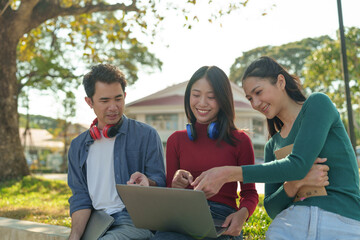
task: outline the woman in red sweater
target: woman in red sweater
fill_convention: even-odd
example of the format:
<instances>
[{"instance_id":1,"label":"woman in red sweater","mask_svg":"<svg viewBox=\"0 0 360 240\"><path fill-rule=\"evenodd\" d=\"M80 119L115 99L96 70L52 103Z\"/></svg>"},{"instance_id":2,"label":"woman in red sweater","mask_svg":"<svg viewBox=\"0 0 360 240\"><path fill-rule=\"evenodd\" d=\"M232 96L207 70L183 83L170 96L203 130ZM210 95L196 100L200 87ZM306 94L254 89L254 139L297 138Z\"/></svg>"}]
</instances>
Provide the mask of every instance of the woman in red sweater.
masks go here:
<instances>
[{"instance_id":1,"label":"woman in red sweater","mask_svg":"<svg viewBox=\"0 0 360 240\"><path fill-rule=\"evenodd\" d=\"M204 171L219 166L237 166L254 164L254 154L250 138L243 131L236 128L234 122L235 115L233 97L229 79L221 69L215 66L203 66L195 72L188 83L185 94L185 112L190 123L185 130L177 131L170 136L167 142L166 156L167 186L178 188L192 188L190 184ZM242 239L242 226L256 208L258 201L258 194L253 183L246 184L240 183L240 206L237 206L237 182L232 182L224 185L216 195L208 199L211 212L214 219L224 220L223 226L229 229L217 239ZM171 232L157 232L154 239L193 239L193 237Z\"/></svg>"}]
</instances>

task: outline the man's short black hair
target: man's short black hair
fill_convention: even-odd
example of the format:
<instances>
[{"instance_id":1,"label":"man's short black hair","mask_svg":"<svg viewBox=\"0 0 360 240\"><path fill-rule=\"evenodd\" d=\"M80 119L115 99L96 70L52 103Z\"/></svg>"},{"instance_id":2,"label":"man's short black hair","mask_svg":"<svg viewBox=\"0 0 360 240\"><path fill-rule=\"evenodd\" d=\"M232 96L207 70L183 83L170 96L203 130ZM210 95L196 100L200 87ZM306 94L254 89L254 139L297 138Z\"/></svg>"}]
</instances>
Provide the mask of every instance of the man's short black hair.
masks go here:
<instances>
[{"instance_id":1,"label":"man's short black hair","mask_svg":"<svg viewBox=\"0 0 360 240\"><path fill-rule=\"evenodd\" d=\"M92 67L90 72L85 75L83 79L83 83L87 97L92 98L95 93L95 85L97 81L109 84L117 82L121 84L123 90L125 93L125 88L127 84L127 82L125 78L125 76L121 70L115 66L110 64L100 64Z\"/></svg>"}]
</instances>

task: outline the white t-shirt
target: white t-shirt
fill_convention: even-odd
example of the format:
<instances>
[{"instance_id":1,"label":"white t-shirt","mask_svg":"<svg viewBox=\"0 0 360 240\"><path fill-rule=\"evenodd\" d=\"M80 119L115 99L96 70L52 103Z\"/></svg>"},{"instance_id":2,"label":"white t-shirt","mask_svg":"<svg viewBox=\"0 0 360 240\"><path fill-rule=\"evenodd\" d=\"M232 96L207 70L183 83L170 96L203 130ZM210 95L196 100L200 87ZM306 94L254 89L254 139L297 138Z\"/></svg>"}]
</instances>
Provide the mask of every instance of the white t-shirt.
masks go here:
<instances>
[{"instance_id":1,"label":"white t-shirt","mask_svg":"<svg viewBox=\"0 0 360 240\"><path fill-rule=\"evenodd\" d=\"M89 192L93 207L97 210L103 210L110 215L116 212L121 211L125 207L119 196L117 192L116 187L114 172L114 149L115 137L111 138L105 138L101 132L102 138L95 141L90 147L88 156L87 161L87 180Z\"/></svg>"}]
</instances>

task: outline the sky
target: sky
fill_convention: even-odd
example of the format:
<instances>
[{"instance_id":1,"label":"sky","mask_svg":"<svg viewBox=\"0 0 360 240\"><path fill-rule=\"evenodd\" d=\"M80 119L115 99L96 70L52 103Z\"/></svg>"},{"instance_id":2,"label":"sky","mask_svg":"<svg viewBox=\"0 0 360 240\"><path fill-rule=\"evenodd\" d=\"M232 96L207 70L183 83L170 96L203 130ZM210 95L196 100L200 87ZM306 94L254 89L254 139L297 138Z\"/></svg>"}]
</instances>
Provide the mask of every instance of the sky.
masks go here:
<instances>
[{"instance_id":1,"label":"sky","mask_svg":"<svg viewBox=\"0 0 360 240\"><path fill-rule=\"evenodd\" d=\"M229 74L231 66L237 57L241 57L242 53L258 47L269 45L276 46L310 37L318 37L326 34L336 39L336 32L339 27L337 0L250 0L247 6L210 24L206 19L209 9L207 5L200 5L196 10L200 18L200 22L194 23L191 30L184 28L184 17L171 14L158 26L159 30L154 40L154 44L148 46L150 52L154 53L163 63L162 70L149 73L139 70L139 79L135 84L126 88L126 104L175 84L188 80L197 69L205 65L216 65ZM42 96L39 92L33 91L30 95L30 114L42 115L55 118L61 118L61 107L52 97ZM75 91L77 98L77 116L71 120L74 123L90 124L96 116L84 101L85 93L82 85ZM342 10L344 26L349 27L355 26L360 28L360 18L358 12L360 8L360 0L342 0ZM19 112L26 113L25 109L19 107ZM202 3L209 0L197 0ZM264 12L268 13L263 16Z\"/></svg>"}]
</instances>

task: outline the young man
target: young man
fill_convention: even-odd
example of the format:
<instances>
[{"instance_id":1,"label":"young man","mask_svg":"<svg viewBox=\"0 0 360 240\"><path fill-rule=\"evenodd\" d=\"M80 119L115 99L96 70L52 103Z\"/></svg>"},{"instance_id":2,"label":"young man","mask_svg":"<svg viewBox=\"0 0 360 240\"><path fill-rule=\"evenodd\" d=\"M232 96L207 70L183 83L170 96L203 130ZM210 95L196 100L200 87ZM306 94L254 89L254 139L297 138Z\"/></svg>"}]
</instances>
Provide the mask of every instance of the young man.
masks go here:
<instances>
[{"instance_id":1,"label":"young man","mask_svg":"<svg viewBox=\"0 0 360 240\"><path fill-rule=\"evenodd\" d=\"M124 114L126 91L125 93L126 81L124 75L117 67L107 64L101 64L92 68L90 72L84 76L83 83L87 96L85 100L97 117L88 131L84 132L72 141L69 152L68 184L73 194L69 199L72 222L71 233L69 239L80 239L84 231L92 209L101 210L114 217L115 221L106 233L102 239L147 239L153 235L149 230L137 229L133 224L116 190L116 184L138 184L148 186L165 186L165 175L162 145L158 134L152 127L134 120L127 118Z\"/></svg>"}]
</instances>

